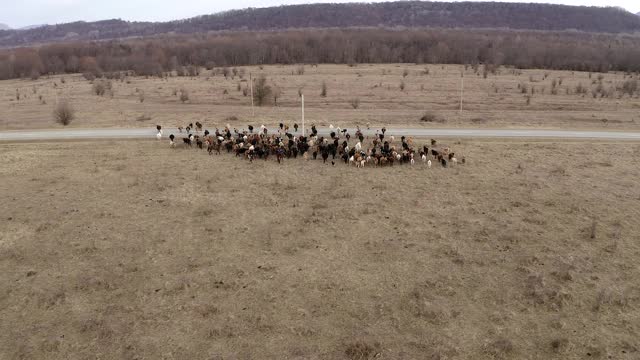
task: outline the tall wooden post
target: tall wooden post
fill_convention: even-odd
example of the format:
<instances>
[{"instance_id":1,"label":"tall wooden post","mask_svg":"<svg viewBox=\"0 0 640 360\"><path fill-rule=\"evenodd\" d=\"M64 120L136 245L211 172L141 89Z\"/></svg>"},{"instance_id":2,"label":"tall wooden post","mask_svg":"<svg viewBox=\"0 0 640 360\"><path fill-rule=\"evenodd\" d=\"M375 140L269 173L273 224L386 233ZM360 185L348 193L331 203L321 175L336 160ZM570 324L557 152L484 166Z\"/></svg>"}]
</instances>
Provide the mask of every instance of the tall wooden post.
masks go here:
<instances>
[{"instance_id":1,"label":"tall wooden post","mask_svg":"<svg viewBox=\"0 0 640 360\"><path fill-rule=\"evenodd\" d=\"M301 97L302 107L301 105L302 111L302 136L305 136L305 120L304 103L304 94L302 94Z\"/></svg>"},{"instance_id":2,"label":"tall wooden post","mask_svg":"<svg viewBox=\"0 0 640 360\"><path fill-rule=\"evenodd\" d=\"M461 86L460 103L460 108L459 112L461 116L462 115L463 105L463 99L464 81L464 72L462 72L461 75Z\"/></svg>"},{"instance_id":3,"label":"tall wooden post","mask_svg":"<svg viewBox=\"0 0 640 360\"><path fill-rule=\"evenodd\" d=\"M250 72L250 83L251 101L252 119L252 121L255 117L254 103L253 86L252 74Z\"/></svg>"}]
</instances>

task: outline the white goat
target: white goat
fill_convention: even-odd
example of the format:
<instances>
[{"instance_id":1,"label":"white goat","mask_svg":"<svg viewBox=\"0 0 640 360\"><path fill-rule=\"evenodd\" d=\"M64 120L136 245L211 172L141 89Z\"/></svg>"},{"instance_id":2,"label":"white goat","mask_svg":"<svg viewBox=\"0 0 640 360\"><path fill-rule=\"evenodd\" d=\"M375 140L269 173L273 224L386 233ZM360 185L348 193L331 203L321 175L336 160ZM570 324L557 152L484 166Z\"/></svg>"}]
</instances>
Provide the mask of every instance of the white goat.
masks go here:
<instances>
[{"instance_id":1,"label":"white goat","mask_svg":"<svg viewBox=\"0 0 640 360\"><path fill-rule=\"evenodd\" d=\"M432 161L430 160L428 160L427 163L428 168L430 169L432 166Z\"/></svg>"}]
</instances>

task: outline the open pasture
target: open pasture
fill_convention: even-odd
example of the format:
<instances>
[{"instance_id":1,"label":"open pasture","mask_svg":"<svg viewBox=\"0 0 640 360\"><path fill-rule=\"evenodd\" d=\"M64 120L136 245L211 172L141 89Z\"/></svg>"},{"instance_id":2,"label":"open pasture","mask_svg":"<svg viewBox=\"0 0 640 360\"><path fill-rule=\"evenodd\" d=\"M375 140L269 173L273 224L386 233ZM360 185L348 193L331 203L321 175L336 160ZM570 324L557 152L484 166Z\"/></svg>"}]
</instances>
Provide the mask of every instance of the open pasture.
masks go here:
<instances>
[{"instance_id":1,"label":"open pasture","mask_svg":"<svg viewBox=\"0 0 640 360\"><path fill-rule=\"evenodd\" d=\"M210 156L198 149L169 148L166 141L118 141L0 144L0 274L0 358L245 359L637 359L640 353L640 268L639 145L635 143L583 141L577 142L437 139L468 159L466 164L451 168L412 166L358 169L341 164L323 166L321 160L245 161L226 154ZM115 99L100 98L96 108L103 116L77 121L76 126L107 125L107 115L119 110L109 102L122 103L124 109L154 104L136 105L117 89ZM133 79L131 86L157 84L157 95L171 88L171 81ZM85 81L67 80L81 98L86 96ZM205 109L205 104L175 104L165 109ZM204 79L182 81L208 88ZM318 113L330 107L317 100ZM341 68L345 71L363 71L368 68ZM241 107L230 105L228 115ZM355 113L344 108L335 113Z\"/></svg>"},{"instance_id":2,"label":"open pasture","mask_svg":"<svg viewBox=\"0 0 640 360\"><path fill-rule=\"evenodd\" d=\"M487 71L486 78L483 66L428 65L386 64L349 66L321 64L317 66L275 66L226 68L227 78L224 69L202 70L198 76L157 78L129 77L113 80L102 96L95 95L94 85L101 80L87 81L81 74L45 77L35 80L8 80L0 82L0 130L60 127L52 120L52 112L57 100L68 99L78 111L71 127L123 127L176 126L199 121L210 127L229 123L235 127L245 127L248 123L273 125L282 121L291 124L300 120L300 93L305 94L306 116L308 123L343 126L365 125L395 127L469 127L617 129L638 129L640 125L640 104L637 74L533 70L523 70L501 67L495 72ZM265 106L255 108L255 117L252 113L249 86L249 73L254 79L264 74L272 91ZM461 73L465 73L463 111L460 115ZM322 96L323 83L326 84L326 96ZM636 90L630 91L635 80Z\"/></svg>"}]
</instances>

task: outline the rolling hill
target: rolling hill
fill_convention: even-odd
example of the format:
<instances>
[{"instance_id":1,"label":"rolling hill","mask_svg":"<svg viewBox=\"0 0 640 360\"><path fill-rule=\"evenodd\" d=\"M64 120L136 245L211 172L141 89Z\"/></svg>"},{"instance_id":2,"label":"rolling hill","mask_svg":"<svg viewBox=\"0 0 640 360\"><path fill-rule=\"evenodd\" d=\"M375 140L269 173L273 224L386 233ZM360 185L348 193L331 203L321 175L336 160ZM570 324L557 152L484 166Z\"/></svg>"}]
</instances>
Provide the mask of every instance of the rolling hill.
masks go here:
<instances>
[{"instance_id":1,"label":"rolling hill","mask_svg":"<svg viewBox=\"0 0 640 360\"><path fill-rule=\"evenodd\" d=\"M553 31L572 30L587 32L620 33L631 33L640 31L640 18L620 8L608 7L594 7L541 4L482 2L436 2L403 1L383 3L317 4L243 9L169 22L131 22L114 19L95 22L78 22L47 26L26 30L0 30L0 46L8 47L73 40L99 40L149 36L171 33L184 34L234 30L245 31L265 31L298 28L402 27L411 28L427 27L450 28L492 28Z\"/></svg>"}]
</instances>

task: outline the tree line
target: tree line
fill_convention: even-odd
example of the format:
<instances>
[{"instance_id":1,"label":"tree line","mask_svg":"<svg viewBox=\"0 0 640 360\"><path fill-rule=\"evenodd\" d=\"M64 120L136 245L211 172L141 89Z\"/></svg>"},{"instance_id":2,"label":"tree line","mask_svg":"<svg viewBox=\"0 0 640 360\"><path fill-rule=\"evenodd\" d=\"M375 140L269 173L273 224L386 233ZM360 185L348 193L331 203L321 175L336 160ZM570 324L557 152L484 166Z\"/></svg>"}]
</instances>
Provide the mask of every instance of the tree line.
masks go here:
<instances>
[{"instance_id":1,"label":"tree line","mask_svg":"<svg viewBox=\"0 0 640 360\"><path fill-rule=\"evenodd\" d=\"M403 30L375 29L351 29L347 30L302 30L275 32L242 32L202 35L166 35L153 38L123 41L61 43L37 47L0 50L0 79L38 77L44 74L87 73L100 76L105 72L131 71L140 76L161 76L174 71L186 73L185 69L268 64L308 64L327 63L344 64L379 63L422 63L502 65L516 67L600 72L613 71L640 72L640 38L632 36L569 32L553 32L494 30L443 29Z\"/></svg>"}]
</instances>

